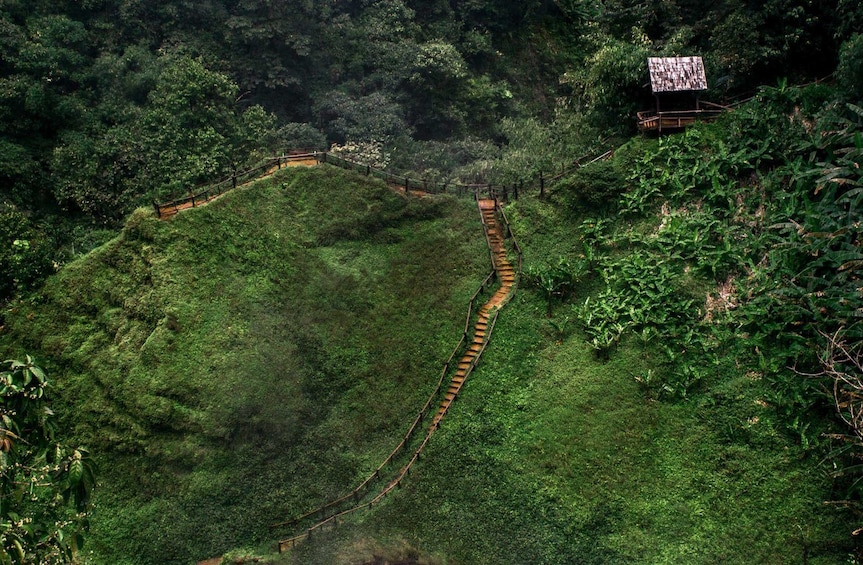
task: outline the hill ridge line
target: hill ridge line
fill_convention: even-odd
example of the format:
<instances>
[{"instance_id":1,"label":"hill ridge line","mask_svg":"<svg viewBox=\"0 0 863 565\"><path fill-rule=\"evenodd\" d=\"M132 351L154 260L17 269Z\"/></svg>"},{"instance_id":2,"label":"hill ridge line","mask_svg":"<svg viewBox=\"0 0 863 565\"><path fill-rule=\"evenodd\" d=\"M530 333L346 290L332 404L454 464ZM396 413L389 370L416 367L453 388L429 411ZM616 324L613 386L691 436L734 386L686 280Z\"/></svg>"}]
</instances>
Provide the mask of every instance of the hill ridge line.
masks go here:
<instances>
[{"instance_id":1,"label":"hill ridge line","mask_svg":"<svg viewBox=\"0 0 863 565\"><path fill-rule=\"evenodd\" d=\"M562 164L560 169L544 173L541 169L531 180L511 184L440 182L413 179L406 175L399 175L325 151L287 152L282 155L265 159L253 168L240 172L236 172L214 183L190 189L189 195L161 203L154 200L152 204L158 217L162 219L170 218L181 210L203 206L231 190L270 176L283 167L302 166L314 166L318 164L329 164L379 178L390 186L398 188L405 194L412 193L416 195L450 193L460 196L471 196L478 201L484 191L488 199L507 201L510 195L515 199L529 191L538 189L540 197L544 195L546 185L555 182L575 170L597 161L607 159L613 156L615 149L603 149L608 146L605 139L594 149L568 163Z\"/></svg>"}]
</instances>

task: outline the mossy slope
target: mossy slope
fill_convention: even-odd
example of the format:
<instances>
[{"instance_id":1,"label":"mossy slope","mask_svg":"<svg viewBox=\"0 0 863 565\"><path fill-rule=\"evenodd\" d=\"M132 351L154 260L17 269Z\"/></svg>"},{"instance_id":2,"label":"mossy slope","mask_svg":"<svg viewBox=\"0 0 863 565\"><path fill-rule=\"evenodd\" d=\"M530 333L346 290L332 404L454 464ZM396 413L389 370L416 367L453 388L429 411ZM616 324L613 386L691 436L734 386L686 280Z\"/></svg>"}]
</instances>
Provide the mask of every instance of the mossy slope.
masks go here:
<instances>
[{"instance_id":1,"label":"mossy slope","mask_svg":"<svg viewBox=\"0 0 863 565\"><path fill-rule=\"evenodd\" d=\"M185 563L275 535L267 527L345 491L372 469L397 440L436 382L439 368L460 335L467 299L490 268L475 204L451 199L405 199L378 183L325 167L289 171L162 223L143 209L133 215L120 236L52 277L33 305L21 305L10 316L8 341L40 355L57 385L58 409L75 441L86 443L99 457L101 479L90 542L94 563Z\"/></svg>"}]
</instances>

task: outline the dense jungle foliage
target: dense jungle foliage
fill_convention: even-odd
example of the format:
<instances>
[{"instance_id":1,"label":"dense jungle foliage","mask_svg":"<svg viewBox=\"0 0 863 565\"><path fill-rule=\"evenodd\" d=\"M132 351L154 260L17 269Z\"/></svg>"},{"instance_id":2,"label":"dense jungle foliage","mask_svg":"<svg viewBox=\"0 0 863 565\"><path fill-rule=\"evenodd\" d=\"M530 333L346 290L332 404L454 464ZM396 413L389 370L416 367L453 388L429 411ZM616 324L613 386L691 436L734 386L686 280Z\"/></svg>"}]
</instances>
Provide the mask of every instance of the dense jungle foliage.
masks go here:
<instances>
[{"instance_id":1,"label":"dense jungle foliage","mask_svg":"<svg viewBox=\"0 0 863 565\"><path fill-rule=\"evenodd\" d=\"M708 68L713 100L719 102L785 76L792 84L822 77L835 69L843 43L849 54L846 74L859 82L860 44L850 39L863 25L863 9L853 1L690 2L667 0L649 2L534 0L519 2L369 0L345 1L177 0L155 4L134 0L4 0L0 5L2 52L0 59L0 266L8 275L0 283L0 297L36 284L59 265L105 241L134 207L175 194L285 147L324 148L330 143L378 144L383 148L382 163L427 177L450 176L487 181L492 163L502 156L511 176L566 157L612 132L632 132L632 111L650 103L644 59L647 55L702 54Z\"/></svg>"},{"instance_id":2,"label":"dense jungle foliage","mask_svg":"<svg viewBox=\"0 0 863 565\"><path fill-rule=\"evenodd\" d=\"M859 562L863 441L863 308L860 200L863 195L863 7L853 1L528 0L523 2L376 0L286 1L0 0L0 344L3 357L2 384L0 562L64 562L73 554L87 563L186 563L232 551L230 559L271 554L275 523L343 493L376 466L404 431L458 336L467 299L487 273L487 256L473 203L452 198L405 200L376 181L327 167L284 172L164 223L145 208L286 149L332 149L370 164L431 180L528 184L606 142L618 146L612 159L590 164L506 206L526 255L522 289L499 323L495 340L412 480L379 508L273 562L369 562L376 559L482 563ZM717 122L661 139L634 137L634 111L651 107L646 56L703 55L710 88L701 98L736 107Z\"/></svg>"}]
</instances>

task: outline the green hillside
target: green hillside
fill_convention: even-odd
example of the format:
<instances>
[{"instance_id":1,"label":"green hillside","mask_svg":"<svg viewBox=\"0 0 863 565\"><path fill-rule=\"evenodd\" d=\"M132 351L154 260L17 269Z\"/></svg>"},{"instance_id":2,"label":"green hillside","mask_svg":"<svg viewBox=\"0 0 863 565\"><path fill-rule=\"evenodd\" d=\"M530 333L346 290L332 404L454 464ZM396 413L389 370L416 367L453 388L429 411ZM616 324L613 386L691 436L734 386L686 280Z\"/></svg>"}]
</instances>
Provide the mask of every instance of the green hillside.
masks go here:
<instances>
[{"instance_id":1,"label":"green hillside","mask_svg":"<svg viewBox=\"0 0 863 565\"><path fill-rule=\"evenodd\" d=\"M434 387L441 364L457 341L467 301L489 269L475 204L446 198L407 200L379 184L330 168L289 171L162 223L147 209L134 213L120 236L59 272L32 303L18 307L7 323L24 348L37 351L53 378L65 428L98 455L99 485L89 546L101 563L187 562L272 536L267 527L339 493L378 464Z\"/></svg>"},{"instance_id":2,"label":"green hillside","mask_svg":"<svg viewBox=\"0 0 863 565\"><path fill-rule=\"evenodd\" d=\"M662 345L626 332L606 355L590 346L594 328L581 317L584 298L601 296L602 280L583 267L586 215L575 187L593 167L558 185L547 200L526 197L507 206L526 254L524 286L499 319L492 344L409 480L383 503L281 556L274 555L275 540L292 532L269 527L344 493L367 476L398 441L436 382L439 368L461 333L466 302L489 268L475 203L446 196L407 199L376 181L326 166L287 171L161 222L149 210L137 210L118 237L63 269L36 295L17 306L8 318L7 345L37 352L53 380L65 431L96 454L99 479L90 533L81 556L87 563L187 563L217 555L262 556L279 563L359 563L377 558L438 563L714 563L836 563L851 554L846 513L821 503L835 496L817 450L806 449L769 402L771 385L730 356L705 382L675 397L643 382L648 370L674 386L675 367L662 359ZM531 282L539 270L581 270L569 292L550 298ZM681 282L691 296L705 296L714 278L697 274ZM656 146L621 151L612 168L647 158ZM649 213L634 226L648 234L661 219ZM635 257L632 246L598 258L599 262ZM626 221L606 224L609 230L625 229Z\"/></svg>"},{"instance_id":3,"label":"green hillside","mask_svg":"<svg viewBox=\"0 0 863 565\"><path fill-rule=\"evenodd\" d=\"M863 3L852 0L715 0L371 0L334 2L251 0L2 0L0 15L0 564L187 564L224 557L223 563L645 563L863 563L863 62ZM407 477L378 505L340 520L337 529L311 529L315 519L285 522L346 493L370 475L398 444L438 383L442 366L463 334L467 304L492 268L480 218L502 225L487 201L481 217L471 192L491 193L494 186L520 247L518 283L477 366L458 395ZM237 185L203 206L158 219L159 203ZM312 150L327 163L283 170L244 185L255 173ZM374 484L384 488L420 440L421 432ZM278 541L311 536L281 555ZM681 65L647 63L653 58L688 57ZM403 191L383 184L409 178ZM495 229L493 258L503 255Z\"/></svg>"}]
</instances>

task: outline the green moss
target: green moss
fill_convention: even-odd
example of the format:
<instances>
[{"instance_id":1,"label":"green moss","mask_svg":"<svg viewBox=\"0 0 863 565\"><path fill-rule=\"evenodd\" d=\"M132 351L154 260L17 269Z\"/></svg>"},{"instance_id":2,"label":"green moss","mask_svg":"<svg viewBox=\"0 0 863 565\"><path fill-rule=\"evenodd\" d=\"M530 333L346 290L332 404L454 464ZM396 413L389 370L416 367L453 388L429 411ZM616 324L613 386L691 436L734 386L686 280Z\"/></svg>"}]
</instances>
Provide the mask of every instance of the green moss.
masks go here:
<instances>
[{"instance_id":1,"label":"green moss","mask_svg":"<svg viewBox=\"0 0 863 565\"><path fill-rule=\"evenodd\" d=\"M9 316L10 335L6 338L47 357L72 434L100 454L102 473L90 546L94 563L190 561L273 535L268 527L345 490L371 469L393 445L436 382L440 364L458 338L468 296L487 272L487 256L474 203L449 199L409 201L378 183L331 168L289 171L161 223L144 210L135 213L120 236L59 272L45 287L35 306L21 306Z\"/></svg>"}]
</instances>

